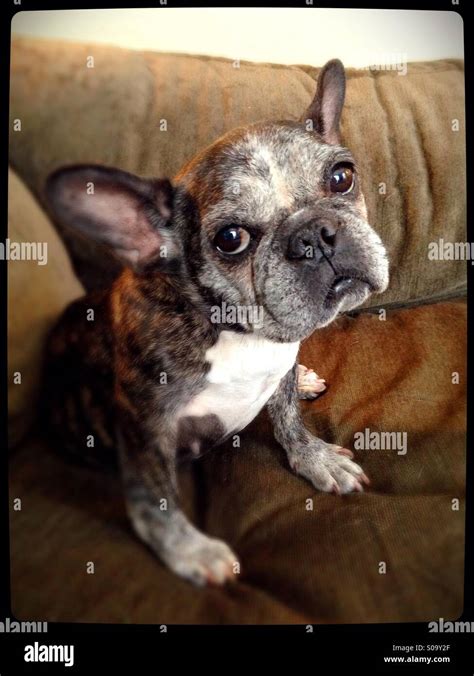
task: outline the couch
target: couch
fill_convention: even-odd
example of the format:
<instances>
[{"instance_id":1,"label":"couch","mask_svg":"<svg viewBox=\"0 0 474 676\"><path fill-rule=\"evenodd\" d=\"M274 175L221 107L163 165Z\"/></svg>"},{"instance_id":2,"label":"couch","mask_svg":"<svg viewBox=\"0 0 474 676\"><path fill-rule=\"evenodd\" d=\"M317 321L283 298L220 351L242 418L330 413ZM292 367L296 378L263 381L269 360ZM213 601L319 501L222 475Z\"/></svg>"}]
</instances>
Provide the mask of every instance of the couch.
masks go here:
<instances>
[{"instance_id":1,"label":"couch","mask_svg":"<svg viewBox=\"0 0 474 676\"><path fill-rule=\"evenodd\" d=\"M389 71L348 69L347 99L341 131L360 168L370 221L386 243L392 271L388 290L304 341L299 359L328 381L328 391L314 401L300 403L307 426L324 439L354 448L355 435L366 430L407 433L407 451L358 449L354 453L373 483L364 493L339 497L317 493L310 484L290 472L284 453L275 440L265 411L243 432L240 449L227 444L179 470L186 512L207 533L225 539L241 558L242 571L235 585L197 589L170 573L131 532L117 475L70 464L50 448L38 415L44 338L65 305L101 281L101 265L93 248L73 241L47 216L43 191L46 175L60 165L81 162L104 163L143 175L172 176L195 152L234 126L264 119L297 119L311 100L320 68L230 61L222 58L135 51L115 47L17 37L12 44L10 111L9 239L48 242L48 264L40 267L34 260L8 263L9 480L12 614L19 619L71 622L179 624L265 624L419 622L460 617L463 608L466 387L466 262L428 258L430 242L466 240L465 181L464 73L462 62L455 60L409 63L405 77ZM160 120L167 120L167 131L160 130Z\"/></svg>"}]
</instances>

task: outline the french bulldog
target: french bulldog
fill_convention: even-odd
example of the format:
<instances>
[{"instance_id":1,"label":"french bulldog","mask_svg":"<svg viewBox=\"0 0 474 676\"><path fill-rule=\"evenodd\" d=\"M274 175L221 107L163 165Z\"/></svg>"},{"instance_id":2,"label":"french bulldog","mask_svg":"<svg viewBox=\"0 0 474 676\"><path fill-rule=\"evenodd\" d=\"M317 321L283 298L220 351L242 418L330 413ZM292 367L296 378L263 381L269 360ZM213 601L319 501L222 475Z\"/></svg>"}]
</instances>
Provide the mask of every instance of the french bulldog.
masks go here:
<instances>
[{"instance_id":1,"label":"french bulldog","mask_svg":"<svg viewBox=\"0 0 474 676\"><path fill-rule=\"evenodd\" d=\"M300 121L262 122L231 130L187 163L172 180L141 178L121 170L93 165L68 166L55 171L47 180L45 195L54 220L113 251L123 264L123 271L108 289L89 294L69 306L50 335L47 352L45 398L50 428L62 450L107 461L116 457L121 470L128 514L136 532L171 570L198 585L226 583L239 570L237 556L224 542L206 535L192 525L180 506L176 466L181 453L197 456L245 428L267 406L276 439L286 451L290 467L319 490L339 494L362 490L369 481L349 450L317 438L304 428L298 398L317 396L325 382L296 362L301 340L388 286L388 262L383 243L367 221L367 212L353 155L341 144L339 126L345 94L345 72L340 60L332 60L321 70L314 98Z\"/></svg>"}]
</instances>

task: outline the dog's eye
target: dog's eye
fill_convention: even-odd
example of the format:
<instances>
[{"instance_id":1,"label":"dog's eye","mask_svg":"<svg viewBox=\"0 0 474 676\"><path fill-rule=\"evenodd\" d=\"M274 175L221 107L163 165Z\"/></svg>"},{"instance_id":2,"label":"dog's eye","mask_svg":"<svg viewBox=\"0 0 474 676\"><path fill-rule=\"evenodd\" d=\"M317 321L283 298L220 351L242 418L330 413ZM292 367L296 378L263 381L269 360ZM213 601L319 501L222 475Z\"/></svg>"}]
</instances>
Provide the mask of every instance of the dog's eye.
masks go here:
<instances>
[{"instance_id":1,"label":"dog's eye","mask_svg":"<svg viewBox=\"0 0 474 676\"><path fill-rule=\"evenodd\" d=\"M345 163L339 163L332 170L330 178L330 188L331 192L345 194L351 191L354 185L354 181L355 171L352 165Z\"/></svg>"},{"instance_id":2,"label":"dog's eye","mask_svg":"<svg viewBox=\"0 0 474 676\"><path fill-rule=\"evenodd\" d=\"M246 249L250 242L250 234L246 229L239 226L227 226L219 231L215 237L214 242L215 247L221 252L227 254L236 254L240 253Z\"/></svg>"}]
</instances>

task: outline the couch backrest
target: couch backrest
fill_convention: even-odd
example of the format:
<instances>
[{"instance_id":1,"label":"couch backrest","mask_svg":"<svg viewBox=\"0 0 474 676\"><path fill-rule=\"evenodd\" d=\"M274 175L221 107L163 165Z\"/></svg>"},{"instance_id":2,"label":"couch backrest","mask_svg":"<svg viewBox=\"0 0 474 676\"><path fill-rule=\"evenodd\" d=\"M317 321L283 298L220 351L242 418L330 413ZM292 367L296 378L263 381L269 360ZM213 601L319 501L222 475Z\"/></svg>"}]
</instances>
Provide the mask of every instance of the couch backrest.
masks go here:
<instances>
[{"instance_id":1,"label":"couch backrest","mask_svg":"<svg viewBox=\"0 0 474 676\"><path fill-rule=\"evenodd\" d=\"M263 63L233 62L227 59L133 51L113 47L23 38L13 40L12 54L10 159L15 169L37 195L41 195L46 175L60 165L79 162L104 163L143 175L172 176L195 153L232 127L264 119L299 119L312 98L319 69L308 66L283 66ZM391 264L391 285L383 295L370 299L369 306L430 300L464 293L466 263L448 260L428 260L429 242L466 240L465 203L464 64L455 60L408 64L407 73L348 69L347 98L342 120L343 141L352 150L360 168L370 219L388 247ZM21 131L12 131L15 118L21 120Z\"/></svg>"}]
</instances>

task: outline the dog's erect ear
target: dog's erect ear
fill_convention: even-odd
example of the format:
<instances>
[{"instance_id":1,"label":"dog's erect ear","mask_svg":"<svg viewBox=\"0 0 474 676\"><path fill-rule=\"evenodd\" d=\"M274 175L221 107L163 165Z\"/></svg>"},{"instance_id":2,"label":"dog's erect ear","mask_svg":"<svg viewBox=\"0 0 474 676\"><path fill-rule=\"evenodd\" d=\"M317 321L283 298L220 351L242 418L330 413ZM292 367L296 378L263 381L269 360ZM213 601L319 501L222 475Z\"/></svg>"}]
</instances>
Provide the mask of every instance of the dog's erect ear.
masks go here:
<instances>
[{"instance_id":1,"label":"dog's erect ear","mask_svg":"<svg viewBox=\"0 0 474 676\"><path fill-rule=\"evenodd\" d=\"M325 142L331 144L336 144L340 142L339 124L345 96L345 84L346 80L344 66L340 60L335 59L326 63L319 75L316 94L304 117L304 121L308 120L312 120L313 124L313 129L320 134Z\"/></svg>"},{"instance_id":2,"label":"dog's erect ear","mask_svg":"<svg viewBox=\"0 0 474 676\"><path fill-rule=\"evenodd\" d=\"M173 195L173 188L168 180L142 179L130 173L107 167L91 165L75 165L57 170L49 176L46 185L46 197L53 215L59 223L110 248L122 262L140 272L151 264L165 270L178 260L179 250L169 226Z\"/></svg>"}]
</instances>

